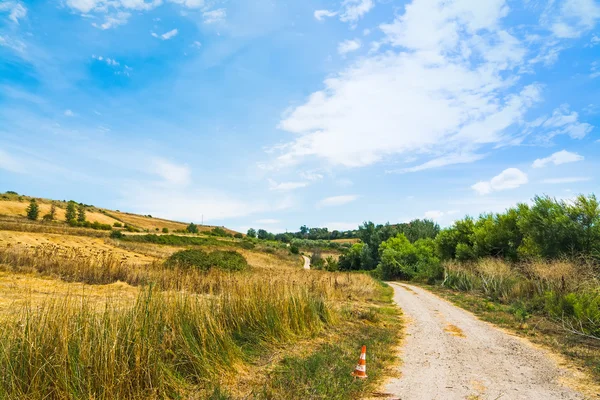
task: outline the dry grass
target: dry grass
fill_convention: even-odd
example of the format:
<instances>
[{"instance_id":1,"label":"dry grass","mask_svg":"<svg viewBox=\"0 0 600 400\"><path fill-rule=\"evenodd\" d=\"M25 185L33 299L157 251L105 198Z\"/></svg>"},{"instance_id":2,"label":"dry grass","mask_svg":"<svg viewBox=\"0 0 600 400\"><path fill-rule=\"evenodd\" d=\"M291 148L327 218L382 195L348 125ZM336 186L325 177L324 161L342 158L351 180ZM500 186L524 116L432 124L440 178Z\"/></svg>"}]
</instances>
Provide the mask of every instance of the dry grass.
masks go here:
<instances>
[{"instance_id":1,"label":"dry grass","mask_svg":"<svg viewBox=\"0 0 600 400\"><path fill-rule=\"evenodd\" d=\"M0 319L9 316L14 316L24 308L38 309L51 300L69 298L82 301L94 308L99 309L105 306L108 301L129 303L133 302L138 293L139 289L122 282L105 285L88 285L81 283L70 283L48 277L44 278L36 274L18 274L4 271L0 271Z\"/></svg>"},{"instance_id":2,"label":"dry grass","mask_svg":"<svg viewBox=\"0 0 600 400\"><path fill-rule=\"evenodd\" d=\"M15 200L6 200L4 201L0 201L0 215L13 216L19 216L26 217L26 210L29 205L29 201L25 201L20 202ZM86 219L91 222L95 222L112 225L118 221L115 219L96 211L86 211ZM59 221L65 221L65 204L61 202L56 202L56 219ZM51 207L50 203L42 199L38 204L40 209L40 218L49 212Z\"/></svg>"},{"instance_id":3,"label":"dry grass","mask_svg":"<svg viewBox=\"0 0 600 400\"><path fill-rule=\"evenodd\" d=\"M207 273L163 268L161 264L131 265L109 253L90 251L86 248L61 248L46 243L35 248L12 247L0 249L0 262L6 270L0 274L0 294L12 308L5 321L0 337L0 398L136 398L207 397L215 384L233 387L248 358L255 354L269 352L272 345L279 349L298 339L311 337L329 326L335 325L343 308L368 302L377 296L378 285L366 275L337 274L268 265L248 273L233 274L212 270ZM134 301L139 290L123 283L101 286L89 286L43 279L33 273L74 282L109 283L118 280L155 289L144 289ZM101 299L104 293L113 300Z\"/></svg>"},{"instance_id":4,"label":"dry grass","mask_svg":"<svg viewBox=\"0 0 600 400\"><path fill-rule=\"evenodd\" d=\"M67 252L71 250L75 250L86 257L108 252L113 254L117 258L121 259L132 264L148 263L155 261L155 257L146 255L142 253L131 251L127 249L113 245L114 241L107 239L89 237L54 234L21 232L7 231L0 231L0 248L4 248L8 247L17 248L30 249L43 246L53 246L62 251Z\"/></svg>"}]
</instances>

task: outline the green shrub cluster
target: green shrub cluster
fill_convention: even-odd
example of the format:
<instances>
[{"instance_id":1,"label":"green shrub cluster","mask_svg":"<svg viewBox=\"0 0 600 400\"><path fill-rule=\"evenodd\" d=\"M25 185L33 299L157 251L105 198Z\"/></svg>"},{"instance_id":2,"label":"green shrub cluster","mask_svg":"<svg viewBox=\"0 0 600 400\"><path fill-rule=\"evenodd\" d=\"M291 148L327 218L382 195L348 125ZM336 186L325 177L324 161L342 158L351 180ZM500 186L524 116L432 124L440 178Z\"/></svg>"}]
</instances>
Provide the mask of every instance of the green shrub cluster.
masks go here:
<instances>
[{"instance_id":1,"label":"green shrub cluster","mask_svg":"<svg viewBox=\"0 0 600 400\"><path fill-rule=\"evenodd\" d=\"M175 253L168 258L165 263L168 267L194 268L206 271L212 268L216 268L228 271L241 271L248 268L247 260L240 254L234 251L214 251L211 253L207 253L199 249L187 249Z\"/></svg>"},{"instance_id":2,"label":"green shrub cluster","mask_svg":"<svg viewBox=\"0 0 600 400\"><path fill-rule=\"evenodd\" d=\"M69 222L69 225L73 227L79 227L88 228L96 230L104 230L108 231L112 230L113 227L109 224L102 224L96 221L95 222L91 222L86 220L87 221L80 222L82 221L73 221Z\"/></svg>"},{"instance_id":3,"label":"green shrub cluster","mask_svg":"<svg viewBox=\"0 0 600 400\"><path fill-rule=\"evenodd\" d=\"M490 257L504 258L510 261L524 261L534 259L556 259L564 257L591 257L598 258L600 254L600 207L595 195L586 196L580 195L572 202L557 200L547 196L535 196L532 205L520 204L502 213L482 215L476 220L469 217L455 222L453 226L440 232L436 240L439 256L443 259L455 259L459 261L470 261L481 258Z\"/></svg>"}]
</instances>

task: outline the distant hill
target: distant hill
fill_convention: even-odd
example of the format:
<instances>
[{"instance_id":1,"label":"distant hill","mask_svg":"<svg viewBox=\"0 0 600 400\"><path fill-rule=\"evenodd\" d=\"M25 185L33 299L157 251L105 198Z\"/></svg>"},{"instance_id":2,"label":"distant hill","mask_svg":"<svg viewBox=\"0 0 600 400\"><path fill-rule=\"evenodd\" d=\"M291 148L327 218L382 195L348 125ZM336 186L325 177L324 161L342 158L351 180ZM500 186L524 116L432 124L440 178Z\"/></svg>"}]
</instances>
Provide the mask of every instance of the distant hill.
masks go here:
<instances>
[{"instance_id":1,"label":"distant hill","mask_svg":"<svg viewBox=\"0 0 600 400\"><path fill-rule=\"evenodd\" d=\"M185 230L189 223L168 220L164 219L124 212L117 210L111 210L97 207L90 205L86 205L86 219L92 223L96 222L113 226L115 223L124 225L128 225L141 231L162 232L162 228L167 228L170 232L178 230ZM7 192L0 195L0 216L26 218L26 210L32 197L18 194L14 192ZM53 203L56 207L56 221L60 223L65 223L65 212L68 201L62 200L53 200L41 198L36 198L40 209L40 217L48 213ZM212 230L216 226L202 225L198 225L198 231L203 232ZM235 231L222 227L228 233L235 234Z\"/></svg>"}]
</instances>

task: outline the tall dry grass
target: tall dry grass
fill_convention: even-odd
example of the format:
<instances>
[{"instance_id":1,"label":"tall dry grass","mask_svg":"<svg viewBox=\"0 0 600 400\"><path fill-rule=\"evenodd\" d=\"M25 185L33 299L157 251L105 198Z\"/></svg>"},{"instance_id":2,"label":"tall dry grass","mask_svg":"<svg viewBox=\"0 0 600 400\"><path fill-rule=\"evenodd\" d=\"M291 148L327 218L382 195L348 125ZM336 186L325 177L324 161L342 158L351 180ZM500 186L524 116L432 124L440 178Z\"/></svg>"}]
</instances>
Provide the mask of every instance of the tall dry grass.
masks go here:
<instances>
[{"instance_id":1,"label":"tall dry grass","mask_svg":"<svg viewBox=\"0 0 600 400\"><path fill-rule=\"evenodd\" d=\"M499 259L482 259L471 263L447 262L444 266L445 273L443 285L456 290L463 291L480 292L492 300L515 305L519 313L524 316L530 313L540 313L562 324L564 328L571 332L600 340L600 276L594 263L581 260L579 262L563 260L547 261L535 261L518 264L509 264Z\"/></svg>"},{"instance_id":2,"label":"tall dry grass","mask_svg":"<svg viewBox=\"0 0 600 400\"><path fill-rule=\"evenodd\" d=\"M110 300L101 310L78 297L66 297L49 301L39 308L26 307L3 323L0 334L0 398L26 399L201 398L208 396L211 385L234 375L241 363L277 344L315 335L336 322L344 304L375 298L378 285L365 275L332 274L286 268L276 269L255 269L251 272L231 273L215 270L206 272L164 268L162 264L130 265L110 254L86 255L76 250L62 250L46 246L35 249L0 249L0 263L3 268L16 272L35 272L65 280L104 284L119 280L144 287L134 305Z\"/></svg>"}]
</instances>

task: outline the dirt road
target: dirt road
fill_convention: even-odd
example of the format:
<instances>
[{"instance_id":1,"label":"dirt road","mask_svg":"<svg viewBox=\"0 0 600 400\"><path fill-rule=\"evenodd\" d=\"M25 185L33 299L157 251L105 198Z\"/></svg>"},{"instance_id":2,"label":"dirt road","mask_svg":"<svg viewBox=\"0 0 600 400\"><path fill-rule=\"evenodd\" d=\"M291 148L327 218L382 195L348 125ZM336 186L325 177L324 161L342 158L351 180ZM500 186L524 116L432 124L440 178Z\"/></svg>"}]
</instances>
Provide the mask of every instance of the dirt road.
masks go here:
<instances>
[{"instance_id":1,"label":"dirt road","mask_svg":"<svg viewBox=\"0 0 600 400\"><path fill-rule=\"evenodd\" d=\"M311 267L310 262L310 258L306 256L303 255L304 263L304 269L309 270L310 270Z\"/></svg>"},{"instance_id":2,"label":"dirt road","mask_svg":"<svg viewBox=\"0 0 600 400\"><path fill-rule=\"evenodd\" d=\"M400 368L401 376L390 381L384 387L387 398L407 400L420 399L426 400L437 399L541 399L584 399L585 397L564 385L565 380L574 381L573 372L560 367L546 351L536 348L525 340L511 335L475 318L472 314L458 308L423 289L405 284L393 284L395 291L394 300L402 309L406 319L406 335L401 351L402 364Z\"/></svg>"}]
</instances>

